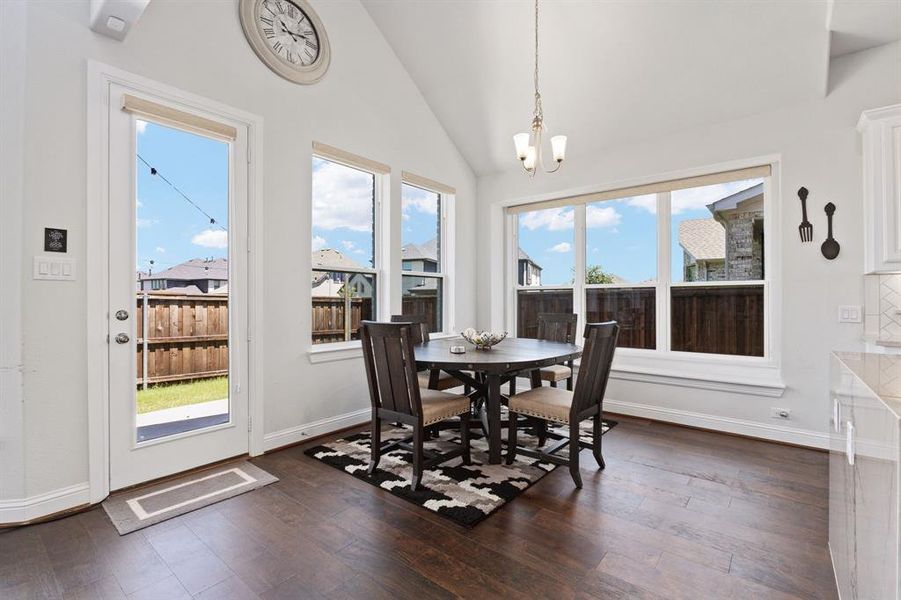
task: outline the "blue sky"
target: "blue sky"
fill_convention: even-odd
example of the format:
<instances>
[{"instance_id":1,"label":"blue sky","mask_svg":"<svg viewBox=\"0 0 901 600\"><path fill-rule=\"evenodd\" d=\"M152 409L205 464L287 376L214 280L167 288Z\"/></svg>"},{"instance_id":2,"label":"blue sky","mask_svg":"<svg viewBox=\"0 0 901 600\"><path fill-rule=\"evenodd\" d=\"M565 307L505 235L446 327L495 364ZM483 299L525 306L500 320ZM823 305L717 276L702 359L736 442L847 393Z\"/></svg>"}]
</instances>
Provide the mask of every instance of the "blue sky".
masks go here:
<instances>
[{"instance_id":1,"label":"blue sky","mask_svg":"<svg viewBox=\"0 0 901 600\"><path fill-rule=\"evenodd\" d=\"M136 197L137 207L137 269L146 272L154 260L153 271L157 272L192 258L227 257L227 234L223 229L228 229L228 144L216 140L155 124L138 121L137 136L137 152L204 211L216 219L216 224L211 224L208 218L157 176L152 175L149 168L136 157L137 177Z\"/></svg>"},{"instance_id":2,"label":"blue sky","mask_svg":"<svg viewBox=\"0 0 901 600\"><path fill-rule=\"evenodd\" d=\"M589 204L586 208L586 265L600 265L605 272L616 275L628 282L637 283L656 279L656 198L653 194ZM542 285L568 285L572 280L572 270L574 263L574 212L572 208L564 207L519 214L519 242L522 249L542 267ZM682 253L678 243L678 222L687 219L711 218L707 204L759 183L758 179L726 183L677 191L672 193L672 269L674 280L681 280Z\"/></svg>"},{"instance_id":3,"label":"blue sky","mask_svg":"<svg viewBox=\"0 0 901 600\"><path fill-rule=\"evenodd\" d=\"M402 189L402 246L411 243L420 244L435 238L438 232L439 195L435 193L414 186L403 184Z\"/></svg>"}]
</instances>

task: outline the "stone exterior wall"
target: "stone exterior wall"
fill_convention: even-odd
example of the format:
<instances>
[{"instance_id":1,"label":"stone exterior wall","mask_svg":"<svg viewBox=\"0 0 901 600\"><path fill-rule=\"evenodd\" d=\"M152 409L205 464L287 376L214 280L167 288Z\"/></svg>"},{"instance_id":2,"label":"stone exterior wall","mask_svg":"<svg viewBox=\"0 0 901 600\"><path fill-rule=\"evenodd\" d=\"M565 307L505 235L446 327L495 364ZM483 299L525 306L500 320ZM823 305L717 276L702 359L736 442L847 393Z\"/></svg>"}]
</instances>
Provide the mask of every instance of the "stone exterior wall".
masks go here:
<instances>
[{"instance_id":1,"label":"stone exterior wall","mask_svg":"<svg viewBox=\"0 0 901 600\"><path fill-rule=\"evenodd\" d=\"M762 233L755 233L755 221L762 219L762 214L759 210L751 212L738 212L722 215L719 220L724 224L726 231L726 280L757 280L763 278L763 246Z\"/></svg>"}]
</instances>

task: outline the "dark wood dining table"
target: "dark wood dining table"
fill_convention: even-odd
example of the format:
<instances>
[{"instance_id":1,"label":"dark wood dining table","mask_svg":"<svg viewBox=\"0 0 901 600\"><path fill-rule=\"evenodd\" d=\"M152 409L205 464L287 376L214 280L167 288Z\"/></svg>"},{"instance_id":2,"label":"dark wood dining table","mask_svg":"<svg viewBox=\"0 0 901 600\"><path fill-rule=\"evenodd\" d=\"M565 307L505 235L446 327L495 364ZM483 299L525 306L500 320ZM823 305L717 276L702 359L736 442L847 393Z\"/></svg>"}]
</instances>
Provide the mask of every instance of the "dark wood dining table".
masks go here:
<instances>
[{"instance_id":1,"label":"dark wood dining table","mask_svg":"<svg viewBox=\"0 0 901 600\"><path fill-rule=\"evenodd\" d=\"M491 349L481 350L459 337L432 340L414 345L414 355L418 369L440 369L452 375L475 391L470 396L485 398L487 417L489 452L489 464L501 463L501 405L504 398L500 387L523 372L532 372L532 385L542 385L537 376L538 369L578 358L582 353L582 348L574 344L554 342L527 338L507 338ZM462 354L450 353L450 346L464 346L467 351Z\"/></svg>"}]
</instances>

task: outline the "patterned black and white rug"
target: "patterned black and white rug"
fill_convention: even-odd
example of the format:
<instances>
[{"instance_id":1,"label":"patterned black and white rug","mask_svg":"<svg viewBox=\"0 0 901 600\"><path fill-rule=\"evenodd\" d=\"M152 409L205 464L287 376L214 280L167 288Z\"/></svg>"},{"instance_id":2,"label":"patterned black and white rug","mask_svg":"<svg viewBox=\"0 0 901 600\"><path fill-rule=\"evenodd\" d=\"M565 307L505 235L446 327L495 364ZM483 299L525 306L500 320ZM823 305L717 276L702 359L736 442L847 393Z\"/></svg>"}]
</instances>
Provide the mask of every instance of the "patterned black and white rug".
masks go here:
<instances>
[{"instance_id":1,"label":"patterned black and white rug","mask_svg":"<svg viewBox=\"0 0 901 600\"><path fill-rule=\"evenodd\" d=\"M411 491L412 455L408 450L398 449L383 453L377 470L371 477L366 473L370 462L370 432L363 432L307 449L306 454L417 505L432 511L466 527L473 526L516 497L554 469L555 465L529 457L519 455L512 465L501 464L495 465L488 464L487 441L476 429L471 438L471 465L463 466L459 457L424 472L418 491ZM454 430L445 430L440 436L425 443L426 449L442 452L460 443L459 433ZM382 443L410 436L410 428L393 428L382 431ZM527 447L537 447L537 439L526 431L520 431L517 443ZM582 439L591 440L591 421L582 423ZM603 426L604 434L617 423L606 419ZM566 456L566 449L559 451L560 456Z\"/></svg>"}]
</instances>

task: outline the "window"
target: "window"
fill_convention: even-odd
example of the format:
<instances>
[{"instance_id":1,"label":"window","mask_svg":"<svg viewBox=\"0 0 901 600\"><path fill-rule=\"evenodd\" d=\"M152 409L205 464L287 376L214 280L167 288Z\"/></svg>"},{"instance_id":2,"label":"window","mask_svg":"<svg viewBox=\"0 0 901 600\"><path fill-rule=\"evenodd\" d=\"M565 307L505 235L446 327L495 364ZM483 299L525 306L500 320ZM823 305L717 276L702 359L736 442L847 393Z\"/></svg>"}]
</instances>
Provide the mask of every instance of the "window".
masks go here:
<instances>
[{"instance_id":1,"label":"window","mask_svg":"<svg viewBox=\"0 0 901 600\"><path fill-rule=\"evenodd\" d=\"M619 347L653 352L766 357L767 295L767 183L771 168L767 165L572 198L509 208L516 255L508 264L515 282L515 319L518 336L534 336L539 312L576 312L583 323L616 320L620 325Z\"/></svg>"},{"instance_id":2,"label":"window","mask_svg":"<svg viewBox=\"0 0 901 600\"><path fill-rule=\"evenodd\" d=\"M574 224L575 207L563 207L519 213L517 220L516 280L517 284L517 319L516 330L519 337L537 337L538 315L542 313L573 313L573 286L575 279Z\"/></svg>"},{"instance_id":3,"label":"window","mask_svg":"<svg viewBox=\"0 0 901 600\"><path fill-rule=\"evenodd\" d=\"M378 265L376 248L377 216L377 174L314 155L312 162L312 342L316 344L354 340L359 339L360 321L375 319L377 314Z\"/></svg>"},{"instance_id":4,"label":"window","mask_svg":"<svg viewBox=\"0 0 901 600\"><path fill-rule=\"evenodd\" d=\"M442 263L443 235L443 195L405 182L402 186L401 207L401 221L402 315L426 315L430 332L441 332L444 326L444 275L445 267Z\"/></svg>"},{"instance_id":5,"label":"window","mask_svg":"<svg viewBox=\"0 0 901 600\"><path fill-rule=\"evenodd\" d=\"M618 321L620 328L618 345L622 347L656 349L657 222L656 195L645 195L588 204L586 208L586 263L585 280L586 296L585 309L587 322Z\"/></svg>"}]
</instances>

